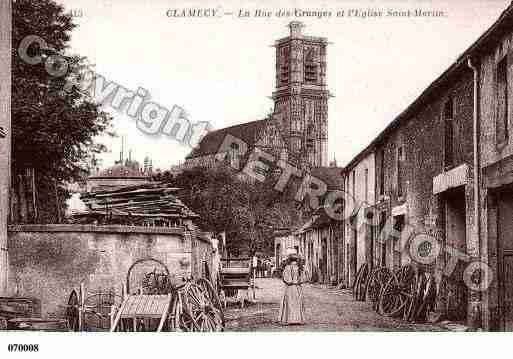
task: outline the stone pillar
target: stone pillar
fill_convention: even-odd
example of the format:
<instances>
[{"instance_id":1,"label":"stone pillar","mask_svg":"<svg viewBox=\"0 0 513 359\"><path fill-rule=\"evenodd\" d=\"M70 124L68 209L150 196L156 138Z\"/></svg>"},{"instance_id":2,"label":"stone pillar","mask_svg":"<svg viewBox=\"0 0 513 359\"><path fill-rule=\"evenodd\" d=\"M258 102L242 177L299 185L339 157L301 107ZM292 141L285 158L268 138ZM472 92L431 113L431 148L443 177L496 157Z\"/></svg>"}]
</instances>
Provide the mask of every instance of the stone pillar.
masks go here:
<instances>
[{"instance_id":1,"label":"stone pillar","mask_svg":"<svg viewBox=\"0 0 513 359\"><path fill-rule=\"evenodd\" d=\"M0 2L0 128L0 230L0 296L7 296L8 263L7 250L7 224L9 213L10 171L11 145L11 25L12 9L11 0L5 0Z\"/></svg>"}]
</instances>

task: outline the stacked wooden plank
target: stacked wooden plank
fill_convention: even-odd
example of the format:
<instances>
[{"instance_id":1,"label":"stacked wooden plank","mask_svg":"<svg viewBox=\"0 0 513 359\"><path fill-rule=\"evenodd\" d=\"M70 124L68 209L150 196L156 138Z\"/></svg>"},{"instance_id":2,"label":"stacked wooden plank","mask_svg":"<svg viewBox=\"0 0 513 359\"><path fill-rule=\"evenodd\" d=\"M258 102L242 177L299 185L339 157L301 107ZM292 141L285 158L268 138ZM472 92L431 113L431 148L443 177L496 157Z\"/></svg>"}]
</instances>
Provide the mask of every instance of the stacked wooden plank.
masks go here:
<instances>
[{"instance_id":1,"label":"stacked wooden plank","mask_svg":"<svg viewBox=\"0 0 513 359\"><path fill-rule=\"evenodd\" d=\"M192 218L198 216L192 211L177 198L176 194L179 189L163 183L152 183L142 185L119 188L114 190L102 190L82 194L81 199L88 209L86 214L93 215L123 216L153 218Z\"/></svg>"}]
</instances>

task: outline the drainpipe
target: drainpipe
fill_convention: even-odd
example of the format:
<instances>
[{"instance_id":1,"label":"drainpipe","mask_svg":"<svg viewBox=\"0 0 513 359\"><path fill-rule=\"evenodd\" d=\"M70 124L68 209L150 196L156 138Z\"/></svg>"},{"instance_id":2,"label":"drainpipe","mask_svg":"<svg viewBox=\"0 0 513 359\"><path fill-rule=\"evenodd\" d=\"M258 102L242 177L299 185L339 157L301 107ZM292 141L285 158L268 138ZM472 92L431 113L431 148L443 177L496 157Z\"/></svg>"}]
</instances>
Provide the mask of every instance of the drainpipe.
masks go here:
<instances>
[{"instance_id":1,"label":"drainpipe","mask_svg":"<svg viewBox=\"0 0 513 359\"><path fill-rule=\"evenodd\" d=\"M479 74L478 70L474 65L470 56L467 60L467 65L473 72L473 141L473 148L474 190L474 225L476 245L476 253L471 253L480 259L481 246L480 233L481 235L481 230L480 192L480 155L479 136L480 132L479 127ZM470 293L471 306L469 322L472 327L480 327L482 323L481 316L481 310L480 306L482 302L481 294L480 292Z\"/></svg>"}]
</instances>

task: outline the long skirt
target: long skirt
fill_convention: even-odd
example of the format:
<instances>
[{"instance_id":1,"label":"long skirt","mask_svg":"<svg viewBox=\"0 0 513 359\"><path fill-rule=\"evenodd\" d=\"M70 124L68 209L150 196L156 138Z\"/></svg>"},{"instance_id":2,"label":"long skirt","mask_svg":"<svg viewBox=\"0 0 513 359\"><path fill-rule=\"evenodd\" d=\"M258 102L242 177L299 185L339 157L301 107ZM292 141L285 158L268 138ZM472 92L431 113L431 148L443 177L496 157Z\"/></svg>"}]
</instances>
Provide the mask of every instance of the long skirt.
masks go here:
<instances>
[{"instance_id":1,"label":"long skirt","mask_svg":"<svg viewBox=\"0 0 513 359\"><path fill-rule=\"evenodd\" d=\"M305 320L305 312L302 289L300 285L291 285L289 286L285 286L285 291L281 302L280 309L279 319L280 323L285 324L304 324Z\"/></svg>"}]
</instances>

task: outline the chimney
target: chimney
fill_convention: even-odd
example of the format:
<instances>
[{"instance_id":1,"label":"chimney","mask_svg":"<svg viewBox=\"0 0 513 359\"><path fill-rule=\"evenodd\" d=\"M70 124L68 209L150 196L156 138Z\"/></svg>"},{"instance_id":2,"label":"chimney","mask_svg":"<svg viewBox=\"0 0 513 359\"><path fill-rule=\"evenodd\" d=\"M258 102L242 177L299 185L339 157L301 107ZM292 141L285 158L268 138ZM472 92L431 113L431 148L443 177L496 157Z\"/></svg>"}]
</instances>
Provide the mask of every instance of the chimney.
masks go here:
<instances>
[{"instance_id":1,"label":"chimney","mask_svg":"<svg viewBox=\"0 0 513 359\"><path fill-rule=\"evenodd\" d=\"M290 35L291 38L302 38L302 29L304 26L305 25L301 22L297 21L293 21L289 23Z\"/></svg>"}]
</instances>

